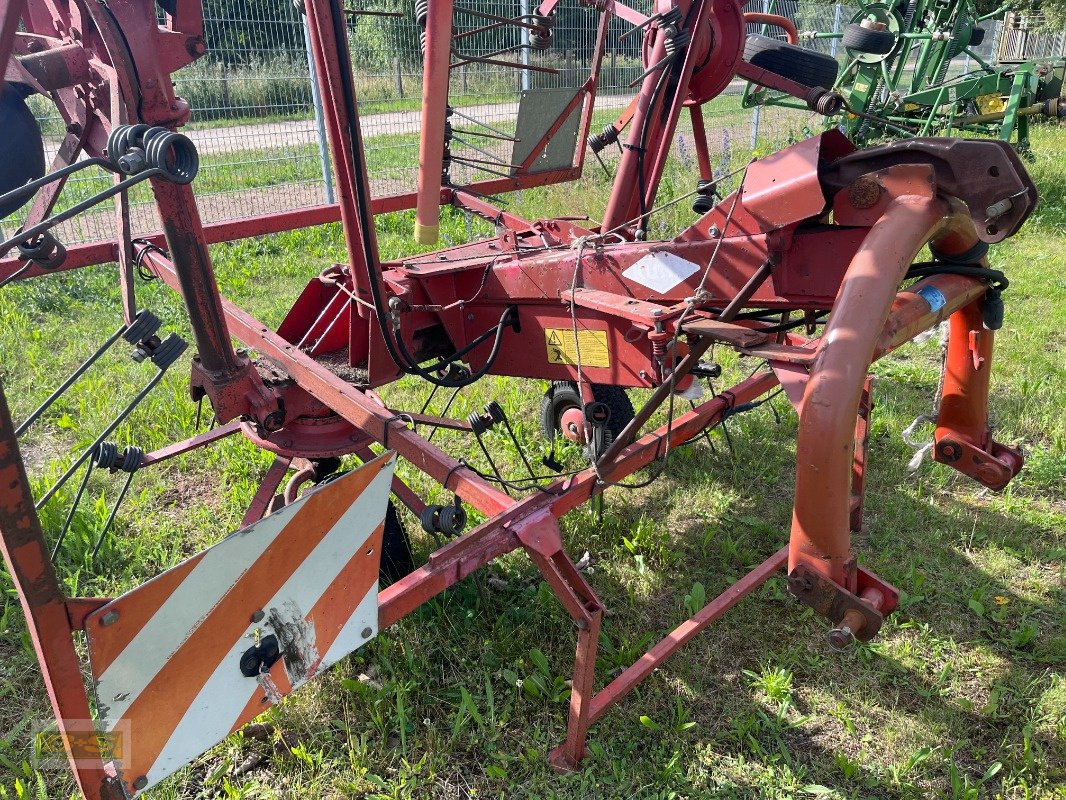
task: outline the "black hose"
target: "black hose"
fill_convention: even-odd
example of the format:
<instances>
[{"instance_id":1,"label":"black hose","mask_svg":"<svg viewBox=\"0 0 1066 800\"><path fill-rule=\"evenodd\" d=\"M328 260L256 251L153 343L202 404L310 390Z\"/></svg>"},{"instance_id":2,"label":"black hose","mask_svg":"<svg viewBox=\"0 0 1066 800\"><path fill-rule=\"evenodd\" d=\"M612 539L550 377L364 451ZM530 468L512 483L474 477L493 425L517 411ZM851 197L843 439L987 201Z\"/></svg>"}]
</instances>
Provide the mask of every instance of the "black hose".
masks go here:
<instances>
[{"instance_id":1,"label":"black hose","mask_svg":"<svg viewBox=\"0 0 1066 800\"><path fill-rule=\"evenodd\" d=\"M434 385L449 388L459 388L470 385L485 375L498 354L506 318L512 311L513 307L508 308L496 329L496 338L490 358L480 372L452 381L439 378L430 371L421 368L407 350L400 334L394 339L386 320L389 314L384 302L375 269L378 263L377 255L366 233L375 230L370 199L364 180L355 180L355 188L357 209L362 232L361 241L377 323L388 353L396 365L406 374L415 374ZM340 74L351 143L353 174L359 176L366 174L366 166L363 161L359 125L355 110L355 100L350 53L348 47L343 45L346 40L346 24L343 5L339 0L331 0L331 15L340 63ZM440 365L446 366L458 358L458 353ZM474 341L480 344L482 336ZM472 342L469 349L476 345Z\"/></svg>"},{"instance_id":2,"label":"black hose","mask_svg":"<svg viewBox=\"0 0 1066 800\"><path fill-rule=\"evenodd\" d=\"M408 351L400 334L396 338L396 343L401 353L406 360L414 365L412 371L437 386L448 388L460 388L470 385L486 375L494 364L499 354L504 330L510 325L514 327L517 322L517 307L509 306L502 315L500 321L494 329L490 329L447 359L439 361L430 368L421 368ZM469 352L484 341L495 330L495 337L492 349L483 367L475 373L455 378L440 378L433 374L433 370L439 370L453 363L461 356Z\"/></svg>"}]
</instances>

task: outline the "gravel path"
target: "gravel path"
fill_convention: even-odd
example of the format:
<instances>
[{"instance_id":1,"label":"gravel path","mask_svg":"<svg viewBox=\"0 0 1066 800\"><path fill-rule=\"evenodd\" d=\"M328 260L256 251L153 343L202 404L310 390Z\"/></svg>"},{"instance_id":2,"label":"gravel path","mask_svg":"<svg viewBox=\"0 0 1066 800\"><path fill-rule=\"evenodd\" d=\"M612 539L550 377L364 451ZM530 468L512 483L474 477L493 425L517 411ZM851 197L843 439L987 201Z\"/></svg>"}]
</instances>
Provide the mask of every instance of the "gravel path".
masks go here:
<instances>
[{"instance_id":1,"label":"gravel path","mask_svg":"<svg viewBox=\"0 0 1066 800\"><path fill-rule=\"evenodd\" d=\"M215 154L270 147L296 147L304 145L316 134L313 120L296 120L275 122L255 123L218 127L191 128L184 131L194 142L201 154ZM421 130L420 110L413 110L361 115L361 125L365 136L416 134ZM456 109L461 113L474 118L483 118L491 124L496 120L517 117L518 102L511 103L475 105ZM597 97L596 109L624 108L629 103L629 97L619 96Z\"/></svg>"}]
</instances>

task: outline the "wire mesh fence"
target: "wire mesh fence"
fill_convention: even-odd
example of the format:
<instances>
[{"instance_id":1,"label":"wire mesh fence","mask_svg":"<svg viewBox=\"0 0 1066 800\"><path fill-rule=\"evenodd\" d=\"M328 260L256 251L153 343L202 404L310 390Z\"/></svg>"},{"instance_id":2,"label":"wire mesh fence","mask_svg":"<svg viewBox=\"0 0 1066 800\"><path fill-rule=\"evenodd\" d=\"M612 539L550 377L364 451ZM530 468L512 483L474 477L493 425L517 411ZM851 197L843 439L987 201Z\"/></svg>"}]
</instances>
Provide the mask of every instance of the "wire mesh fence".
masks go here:
<instances>
[{"instance_id":1,"label":"wire mesh fence","mask_svg":"<svg viewBox=\"0 0 1066 800\"><path fill-rule=\"evenodd\" d=\"M1039 15L1029 15L1008 11L1003 21L996 48L997 59L1001 62L1015 62L1033 59L1062 58L1066 51L1066 31L1046 30L1043 17Z\"/></svg>"},{"instance_id":2,"label":"wire mesh fence","mask_svg":"<svg viewBox=\"0 0 1066 800\"><path fill-rule=\"evenodd\" d=\"M311 76L308 39L303 14L288 0L204 0L206 56L175 75L176 93L190 101L194 115L184 130L201 152L201 172L194 185L205 222L214 222L309 207L333 201L332 178L320 105ZM494 23L493 18L519 18L536 10L536 0L457 0L454 22L455 48L449 93L455 126L513 136L522 93L541 88L578 88L588 77L597 35L597 13L576 0L564 0L556 10L550 47L538 50L527 27ZM376 196L407 193L415 188L422 85L422 53L413 0L353 0L349 20L352 59L372 192ZM745 84L738 79L704 109L710 147L725 164L734 153L749 152L821 129L820 117L784 108L741 109L739 99ZM631 85L643 72L640 35L622 36L632 26L616 18L609 25L592 130L614 119L636 90ZM858 7L807 0L753 0L746 9L778 12L793 19L801 31L839 32L855 15ZM470 133L454 146L467 163L454 165L453 178L459 184L507 172L511 143ZM114 212L105 204L94 213L81 215L60 228L61 239L68 244L115 237ZM64 134L63 123L45 98L31 98L44 132L47 156L54 154ZM147 186L131 191L132 221L135 234L159 228ZM70 204L110 185L108 176L72 179L61 202ZM803 45L844 59L838 39L806 39ZM982 57L991 60L996 34L990 30L981 47ZM783 32L757 24L748 32L779 36ZM969 56L957 60L952 75L970 70ZM639 0L637 8L648 13L652 0ZM398 16L364 15L364 11L395 12ZM680 126L680 147L685 148L686 125ZM8 219L3 227L10 231L19 221Z\"/></svg>"}]
</instances>

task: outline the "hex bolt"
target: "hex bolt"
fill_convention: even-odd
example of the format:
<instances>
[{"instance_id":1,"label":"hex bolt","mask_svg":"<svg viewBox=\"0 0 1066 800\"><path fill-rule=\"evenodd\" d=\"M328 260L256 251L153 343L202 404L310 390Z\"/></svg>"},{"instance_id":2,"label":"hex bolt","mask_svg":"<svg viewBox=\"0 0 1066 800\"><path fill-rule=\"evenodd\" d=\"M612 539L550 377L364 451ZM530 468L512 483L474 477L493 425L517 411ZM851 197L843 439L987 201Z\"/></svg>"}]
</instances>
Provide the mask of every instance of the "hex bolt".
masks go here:
<instances>
[{"instance_id":1,"label":"hex bolt","mask_svg":"<svg viewBox=\"0 0 1066 800\"><path fill-rule=\"evenodd\" d=\"M136 148L118 159L118 164L122 171L131 175L142 171L146 165L144 154L139 148Z\"/></svg>"},{"instance_id":2,"label":"hex bolt","mask_svg":"<svg viewBox=\"0 0 1066 800\"><path fill-rule=\"evenodd\" d=\"M361 631L361 635L363 639L368 639L372 636L373 632L372 628L368 626Z\"/></svg>"},{"instance_id":3,"label":"hex bolt","mask_svg":"<svg viewBox=\"0 0 1066 800\"><path fill-rule=\"evenodd\" d=\"M261 622L265 617L265 613L262 609L258 609L260 610L255 611L251 617L251 622L256 623Z\"/></svg>"},{"instance_id":4,"label":"hex bolt","mask_svg":"<svg viewBox=\"0 0 1066 800\"><path fill-rule=\"evenodd\" d=\"M833 650L839 652L844 652L854 643L855 639L854 635L850 628L846 625L831 630L828 635L828 643Z\"/></svg>"},{"instance_id":5,"label":"hex bolt","mask_svg":"<svg viewBox=\"0 0 1066 800\"><path fill-rule=\"evenodd\" d=\"M856 640L856 633L860 632L866 623L866 618L859 609L851 608L846 611L839 626L831 630L828 635L828 641L831 648L839 652L848 649Z\"/></svg>"},{"instance_id":6,"label":"hex bolt","mask_svg":"<svg viewBox=\"0 0 1066 800\"><path fill-rule=\"evenodd\" d=\"M102 616L101 621L101 626L109 626L117 622L120 616L119 611L115 610L111 610Z\"/></svg>"},{"instance_id":7,"label":"hex bolt","mask_svg":"<svg viewBox=\"0 0 1066 800\"><path fill-rule=\"evenodd\" d=\"M133 785L135 789L140 790L144 789L148 784L148 779L146 775L142 775L134 780Z\"/></svg>"}]
</instances>

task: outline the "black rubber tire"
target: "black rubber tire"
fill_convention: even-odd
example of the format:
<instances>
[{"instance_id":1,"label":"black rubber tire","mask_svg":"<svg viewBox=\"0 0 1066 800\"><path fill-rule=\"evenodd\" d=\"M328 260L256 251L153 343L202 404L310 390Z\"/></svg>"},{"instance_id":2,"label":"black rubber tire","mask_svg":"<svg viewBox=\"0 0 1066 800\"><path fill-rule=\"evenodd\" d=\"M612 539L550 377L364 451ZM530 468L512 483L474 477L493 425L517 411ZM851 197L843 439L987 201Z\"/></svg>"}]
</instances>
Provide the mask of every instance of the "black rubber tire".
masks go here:
<instances>
[{"instance_id":1,"label":"black rubber tire","mask_svg":"<svg viewBox=\"0 0 1066 800\"><path fill-rule=\"evenodd\" d=\"M405 577L413 571L414 567L410 542L400 520L393 502L389 501L387 508L383 533L379 574L379 583L383 586L387 586Z\"/></svg>"},{"instance_id":2,"label":"black rubber tire","mask_svg":"<svg viewBox=\"0 0 1066 800\"><path fill-rule=\"evenodd\" d=\"M4 157L0 161L0 194L6 193L42 176L46 170L42 133L36 120L25 101L25 97L32 93L31 89L23 84L8 83L0 94L0 141L4 142ZM0 219L12 214L32 199L32 194L19 199L9 201L0 206Z\"/></svg>"},{"instance_id":3,"label":"black rubber tire","mask_svg":"<svg viewBox=\"0 0 1066 800\"><path fill-rule=\"evenodd\" d=\"M540 428L546 438L552 438L560 432L560 418L565 409L581 407L580 393L576 384L569 381L560 381L552 384L543 396L540 409ZM632 403L625 389L616 386L593 384L592 390L595 400L606 405L610 411L610 416L604 430L613 440L635 416Z\"/></svg>"},{"instance_id":4,"label":"black rubber tire","mask_svg":"<svg viewBox=\"0 0 1066 800\"><path fill-rule=\"evenodd\" d=\"M982 44L986 35L986 30L981 27L974 27L972 31L968 46L969 47L976 47Z\"/></svg>"},{"instance_id":5,"label":"black rubber tire","mask_svg":"<svg viewBox=\"0 0 1066 800\"><path fill-rule=\"evenodd\" d=\"M752 34L747 37L744 52L744 60L756 66L795 81L805 86L829 89L834 85L839 71L839 63L833 57L761 35Z\"/></svg>"},{"instance_id":6,"label":"black rubber tire","mask_svg":"<svg viewBox=\"0 0 1066 800\"><path fill-rule=\"evenodd\" d=\"M842 41L845 48L858 52L879 55L883 55L889 53L895 45L895 37L889 30L878 30L865 28L857 23L851 23L846 26L843 32Z\"/></svg>"}]
</instances>

